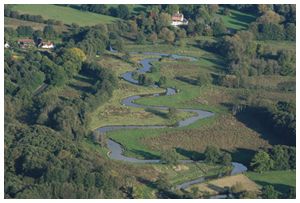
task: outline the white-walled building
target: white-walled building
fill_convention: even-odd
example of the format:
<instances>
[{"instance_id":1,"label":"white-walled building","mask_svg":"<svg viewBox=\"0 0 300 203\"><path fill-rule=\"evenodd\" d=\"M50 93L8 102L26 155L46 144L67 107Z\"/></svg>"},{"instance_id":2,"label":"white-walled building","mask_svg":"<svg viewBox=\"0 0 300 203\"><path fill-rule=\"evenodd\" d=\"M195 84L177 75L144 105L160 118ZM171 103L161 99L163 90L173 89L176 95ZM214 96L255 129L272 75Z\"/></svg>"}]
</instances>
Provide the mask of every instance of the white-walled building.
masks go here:
<instances>
[{"instance_id":1,"label":"white-walled building","mask_svg":"<svg viewBox=\"0 0 300 203\"><path fill-rule=\"evenodd\" d=\"M42 48L46 49L50 49L54 48L54 44L53 43L48 41L49 42L43 42L39 44L39 47Z\"/></svg>"},{"instance_id":2,"label":"white-walled building","mask_svg":"<svg viewBox=\"0 0 300 203\"><path fill-rule=\"evenodd\" d=\"M175 26L186 25L188 24L188 20L184 18L184 15L178 11L178 12L173 15L172 17L172 21L171 25Z\"/></svg>"}]
</instances>

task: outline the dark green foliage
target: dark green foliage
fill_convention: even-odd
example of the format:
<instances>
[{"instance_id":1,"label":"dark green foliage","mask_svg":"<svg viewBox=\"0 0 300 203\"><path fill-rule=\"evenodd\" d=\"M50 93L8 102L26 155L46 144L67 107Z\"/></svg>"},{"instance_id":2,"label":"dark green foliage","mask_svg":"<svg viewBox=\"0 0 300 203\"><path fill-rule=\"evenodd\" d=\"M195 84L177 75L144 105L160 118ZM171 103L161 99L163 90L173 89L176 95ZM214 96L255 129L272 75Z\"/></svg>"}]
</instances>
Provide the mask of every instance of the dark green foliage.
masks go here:
<instances>
[{"instance_id":1,"label":"dark green foliage","mask_svg":"<svg viewBox=\"0 0 300 203\"><path fill-rule=\"evenodd\" d=\"M80 120L75 109L72 107L67 106L63 108L58 108L56 109L54 115L53 113L52 123L53 121L52 127L57 130L61 131L68 136L71 136L72 139L78 140L84 136L84 133L81 124Z\"/></svg>"},{"instance_id":2,"label":"dark green foliage","mask_svg":"<svg viewBox=\"0 0 300 203\"><path fill-rule=\"evenodd\" d=\"M282 83L278 83L277 88L282 91L296 91L296 83L294 82L280 82Z\"/></svg>"},{"instance_id":3,"label":"dark green foliage","mask_svg":"<svg viewBox=\"0 0 300 203\"><path fill-rule=\"evenodd\" d=\"M161 76L159 79L159 82L158 80L157 84L159 87L164 87L166 85L167 79L165 76Z\"/></svg>"},{"instance_id":4,"label":"dark green foliage","mask_svg":"<svg viewBox=\"0 0 300 203\"><path fill-rule=\"evenodd\" d=\"M71 39L75 40L75 42L76 46L80 48L87 56L95 56L98 51L104 51L108 45L108 38L107 27L103 25L99 26L89 27L82 29L78 30L78 32L73 35L74 36L69 37L68 41Z\"/></svg>"},{"instance_id":5,"label":"dark green foliage","mask_svg":"<svg viewBox=\"0 0 300 203\"><path fill-rule=\"evenodd\" d=\"M287 40L295 41L296 39L296 28L295 24L291 23L290 23L286 25L285 30L285 35L287 36L285 36Z\"/></svg>"},{"instance_id":6,"label":"dark green foliage","mask_svg":"<svg viewBox=\"0 0 300 203\"><path fill-rule=\"evenodd\" d=\"M144 44L146 39L143 33L141 32L139 32L136 37L136 40L137 44Z\"/></svg>"},{"instance_id":7,"label":"dark green foliage","mask_svg":"<svg viewBox=\"0 0 300 203\"><path fill-rule=\"evenodd\" d=\"M214 22L212 25L213 34L214 36L218 36L222 35L226 33L227 29L223 22L224 21L219 21L221 22Z\"/></svg>"},{"instance_id":8,"label":"dark green foliage","mask_svg":"<svg viewBox=\"0 0 300 203\"><path fill-rule=\"evenodd\" d=\"M170 189L171 185L168 178L167 174L161 174L158 177L157 181L156 179L156 184L158 189L164 191L168 191Z\"/></svg>"},{"instance_id":9,"label":"dark green foliage","mask_svg":"<svg viewBox=\"0 0 300 203\"><path fill-rule=\"evenodd\" d=\"M12 89L13 85L16 89L19 85L19 88L12 91L11 92L13 95L18 92L14 92L16 91L22 91L26 89L27 91L32 92L37 88L44 82L45 78L45 74L39 70L40 66L36 61L29 60L25 60L21 62L13 61L8 65L8 63L5 67L6 78L5 79L7 84L9 84ZM33 53L29 53L30 56Z\"/></svg>"},{"instance_id":10,"label":"dark green foliage","mask_svg":"<svg viewBox=\"0 0 300 203\"><path fill-rule=\"evenodd\" d=\"M288 149L289 155L289 164L291 169L296 169L296 147L291 147Z\"/></svg>"},{"instance_id":11,"label":"dark green foliage","mask_svg":"<svg viewBox=\"0 0 300 203\"><path fill-rule=\"evenodd\" d=\"M221 164L226 166L230 166L231 164L232 158L230 154L228 153L223 153L223 154L220 161Z\"/></svg>"},{"instance_id":12,"label":"dark green foliage","mask_svg":"<svg viewBox=\"0 0 300 203\"><path fill-rule=\"evenodd\" d=\"M277 52L278 58L278 64L282 67L280 71L280 74L285 76L288 75L294 75L296 70L295 65L296 61L295 57L295 53L294 53L290 51L285 50L281 50Z\"/></svg>"},{"instance_id":13,"label":"dark green foliage","mask_svg":"<svg viewBox=\"0 0 300 203\"><path fill-rule=\"evenodd\" d=\"M271 158L267 152L263 151L259 151L259 152L255 154L254 158L252 160L250 165L252 166L254 171L261 173L265 171L267 171L273 168L274 164L274 162Z\"/></svg>"},{"instance_id":14,"label":"dark green foliage","mask_svg":"<svg viewBox=\"0 0 300 203\"><path fill-rule=\"evenodd\" d=\"M295 102L284 102L278 101L276 106L249 106L243 109L241 113L245 113L250 115L261 122L263 122L265 127L269 129L271 133L272 133L276 136L280 137L285 143L291 145L295 145L296 141L296 117Z\"/></svg>"},{"instance_id":15,"label":"dark green foliage","mask_svg":"<svg viewBox=\"0 0 300 203\"><path fill-rule=\"evenodd\" d=\"M117 41L116 39L113 45L114 48L118 51L122 52L124 49L124 42L121 38L117 38Z\"/></svg>"},{"instance_id":16,"label":"dark green foliage","mask_svg":"<svg viewBox=\"0 0 300 203\"><path fill-rule=\"evenodd\" d=\"M176 120L177 116L177 112L176 108L172 107L171 106L168 110L167 118L168 117L170 119Z\"/></svg>"},{"instance_id":17,"label":"dark green foliage","mask_svg":"<svg viewBox=\"0 0 300 203\"><path fill-rule=\"evenodd\" d=\"M267 171L270 170L282 170L295 169L296 158L295 147L290 147L283 145L275 145L269 152L263 151L261 151L255 154L254 158L252 159L251 166L253 167L254 171L261 172Z\"/></svg>"},{"instance_id":18,"label":"dark green foliage","mask_svg":"<svg viewBox=\"0 0 300 203\"><path fill-rule=\"evenodd\" d=\"M196 83L198 86L202 86L208 84L210 84L212 81L211 75L208 73L202 73L198 75L196 79Z\"/></svg>"},{"instance_id":19,"label":"dark green foliage","mask_svg":"<svg viewBox=\"0 0 300 203\"><path fill-rule=\"evenodd\" d=\"M285 39L285 35L283 26L278 24L269 23L267 24L259 24L258 27L258 32L257 37L261 40L281 40Z\"/></svg>"},{"instance_id":20,"label":"dark green foliage","mask_svg":"<svg viewBox=\"0 0 300 203\"><path fill-rule=\"evenodd\" d=\"M211 163L218 163L221 156L221 152L220 152L219 148L218 148L214 146L208 146L205 151L204 153L205 157L205 161Z\"/></svg>"},{"instance_id":21,"label":"dark green foliage","mask_svg":"<svg viewBox=\"0 0 300 203\"><path fill-rule=\"evenodd\" d=\"M102 147L106 147L107 145L107 137L104 133L100 133L100 132L96 130L95 132L94 130L92 137L94 142L98 144Z\"/></svg>"},{"instance_id":22,"label":"dark green foliage","mask_svg":"<svg viewBox=\"0 0 300 203\"><path fill-rule=\"evenodd\" d=\"M130 14L130 12L128 6L124 4L122 4L118 6L117 18L118 17L119 17L123 19L125 19L129 18Z\"/></svg>"},{"instance_id":23,"label":"dark green foliage","mask_svg":"<svg viewBox=\"0 0 300 203\"><path fill-rule=\"evenodd\" d=\"M286 170L290 168L289 161L290 158L289 155L288 149L289 148L278 145L272 149L271 156L274 161L273 169L276 170Z\"/></svg>"},{"instance_id":24,"label":"dark green foliage","mask_svg":"<svg viewBox=\"0 0 300 203\"><path fill-rule=\"evenodd\" d=\"M277 199L279 196L279 192L276 191L272 185L267 185L263 187L262 190L262 198L265 199Z\"/></svg>"},{"instance_id":25,"label":"dark green foliage","mask_svg":"<svg viewBox=\"0 0 300 203\"><path fill-rule=\"evenodd\" d=\"M170 150L166 151L163 151L161 155L161 162L167 164L174 165L178 164L179 160L179 157L175 150Z\"/></svg>"},{"instance_id":26,"label":"dark green foliage","mask_svg":"<svg viewBox=\"0 0 300 203\"><path fill-rule=\"evenodd\" d=\"M138 77L138 84L142 85L149 86L153 84L153 82L152 78L148 77L144 74L140 74Z\"/></svg>"},{"instance_id":27,"label":"dark green foliage","mask_svg":"<svg viewBox=\"0 0 300 203\"><path fill-rule=\"evenodd\" d=\"M287 198L290 199L296 199L296 188L294 187L290 187L289 192L287 195Z\"/></svg>"},{"instance_id":28,"label":"dark green foliage","mask_svg":"<svg viewBox=\"0 0 300 203\"><path fill-rule=\"evenodd\" d=\"M52 39L56 37L57 35L57 34L52 25L48 25L44 27L43 32L44 37L48 39Z\"/></svg>"},{"instance_id":29,"label":"dark green foliage","mask_svg":"<svg viewBox=\"0 0 300 203\"><path fill-rule=\"evenodd\" d=\"M92 89L92 95L88 95L88 96L85 101L88 102L86 106L87 110L92 110L97 106L98 106L111 97L114 89L115 88L117 87L117 79L115 75L111 70L112 69L103 68L99 65L96 63L86 63L85 65L84 63L82 70L80 71L84 74L94 78L97 80L93 86Z\"/></svg>"},{"instance_id":30,"label":"dark green foliage","mask_svg":"<svg viewBox=\"0 0 300 203\"><path fill-rule=\"evenodd\" d=\"M33 27L27 26L19 26L16 31L17 31L19 37L20 36L24 36L31 37L34 31L32 28Z\"/></svg>"},{"instance_id":31,"label":"dark green foliage","mask_svg":"<svg viewBox=\"0 0 300 203\"><path fill-rule=\"evenodd\" d=\"M87 11L93 12L96 13L104 14L104 15L108 14L108 10L107 5L103 4L83 4L76 6L72 5L73 8L82 10Z\"/></svg>"},{"instance_id":32,"label":"dark green foliage","mask_svg":"<svg viewBox=\"0 0 300 203\"><path fill-rule=\"evenodd\" d=\"M87 134L87 121L86 113L94 109L110 98L117 84L117 80L114 74L110 69L102 68L97 63L85 64L82 68L82 64L86 57L84 52L68 43L68 48L64 47L48 53L28 50L21 52L14 50L21 57L17 60L12 57L10 50L5 50L5 63L4 67L5 79L5 198L122 198L122 193L119 189L122 183L116 177L111 175L110 163L106 163L98 154L92 153L84 148L82 140ZM93 79L92 88L94 92L84 94L84 96L74 100L58 96L58 91L49 91L54 86L63 88L80 71ZM81 45L90 43L92 48L94 41L89 42L77 39L76 43ZM35 39L41 37L41 32L35 32ZM36 94L40 86L45 86L44 90ZM100 36L91 30L90 35ZM50 39L51 28L46 33ZM104 138L100 143L106 142ZM96 44L97 48L103 49ZM23 33L22 28L18 30ZM83 50L88 52L90 49Z\"/></svg>"}]
</instances>

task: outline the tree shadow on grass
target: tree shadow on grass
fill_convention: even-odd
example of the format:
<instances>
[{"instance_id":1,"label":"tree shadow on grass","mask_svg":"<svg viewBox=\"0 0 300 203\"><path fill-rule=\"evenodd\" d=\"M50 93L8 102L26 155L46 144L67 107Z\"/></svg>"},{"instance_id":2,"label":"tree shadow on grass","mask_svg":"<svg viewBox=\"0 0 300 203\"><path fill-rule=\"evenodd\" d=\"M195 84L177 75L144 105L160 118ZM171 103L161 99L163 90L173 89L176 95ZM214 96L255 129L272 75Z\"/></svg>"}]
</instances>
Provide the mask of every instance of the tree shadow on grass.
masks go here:
<instances>
[{"instance_id":1,"label":"tree shadow on grass","mask_svg":"<svg viewBox=\"0 0 300 203\"><path fill-rule=\"evenodd\" d=\"M246 29L248 25L245 23L238 22L231 20L228 21L228 22L234 25L242 27L240 28L242 29ZM237 30L237 29L231 27L232 29Z\"/></svg>"},{"instance_id":2,"label":"tree shadow on grass","mask_svg":"<svg viewBox=\"0 0 300 203\"><path fill-rule=\"evenodd\" d=\"M247 167L248 168L250 167L250 163L252 159L256 152L255 150L241 148L237 148L237 149L232 152L233 151L226 151L231 154L233 163L234 162L238 162L241 163Z\"/></svg>"},{"instance_id":3,"label":"tree shadow on grass","mask_svg":"<svg viewBox=\"0 0 300 203\"><path fill-rule=\"evenodd\" d=\"M253 21L255 21L256 17L253 17L248 15L244 15L237 13L233 13L232 11L231 15L232 19L234 19L241 22L238 22L240 23L234 22L231 23L236 23L239 25L246 26Z\"/></svg>"},{"instance_id":4,"label":"tree shadow on grass","mask_svg":"<svg viewBox=\"0 0 300 203\"><path fill-rule=\"evenodd\" d=\"M138 181L143 184L144 184L148 187L149 187L153 189L157 189L157 184L154 182L149 180L142 177L137 177L137 181Z\"/></svg>"},{"instance_id":5,"label":"tree shadow on grass","mask_svg":"<svg viewBox=\"0 0 300 203\"><path fill-rule=\"evenodd\" d=\"M168 114L164 112L162 112L153 108L146 108L145 111L148 112L152 113L153 114L162 117L160 118L168 119Z\"/></svg>"},{"instance_id":6,"label":"tree shadow on grass","mask_svg":"<svg viewBox=\"0 0 300 203\"><path fill-rule=\"evenodd\" d=\"M196 161L203 160L205 157L203 153L200 153L196 151L188 150L181 148L176 148L176 152L192 160Z\"/></svg>"},{"instance_id":7,"label":"tree shadow on grass","mask_svg":"<svg viewBox=\"0 0 300 203\"><path fill-rule=\"evenodd\" d=\"M288 139L285 139L282 135L281 137L276 135L276 131L275 133L271 128L267 126L265 122L260 122L263 120L258 118L261 116L259 112L255 113L250 111L244 110L244 111L237 113L235 116L237 119L239 121L246 125L249 128L255 131L260 134L262 138L268 141L271 145L282 144L288 145L290 144Z\"/></svg>"},{"instance_id":8,"label":"tree shadow on grass","mask_svg":"<svg viewBox=\"0 0 300 203\"><path fill-rule=\"evenodd\" d=\"M270 183L263 181L257 181L255 180L256 183L262 186L272 185L274 188L276 190L282 193L283 196L284 194L284 196L288 194L290 189L291 188L293 187L288 185L277 183Z\"/></svg>"},{"instance_id":9,"label":"tree shadow on grass","mask_svg":"<svg viewBox=\"0 0 300 203\"><path fill-rule=\"evenodd\" d=\"M156 183L152 181L146 179L142 177L138 177L137 180L138 181L143 184L150 188L158 190L159 199L160 198L167 198L178 199L182 197L169 190L165 190L159 189Z\"/></svg>"},{"instance_id":10,"label":"tree shadow on grass","mask_svg":"<svg viewBox=\"0 0 300 203\"><path fill-rule=\"evenodd\" d=\"M145 159L159 159L160 157L149 152L147 152L142 150L138 150L132 149L134 150L130 150L130 152L134 153L144 158Z\"/></svg>"},{"instance_id":11,"label":"tree shadow on grass","mask_svg":"<svg viewBox=\"0 0 300 203\"><path fill-rule=\"evenodd\" d=\"M146 7L142 6L144 7L136 7L132 10L137 13L143 12L146 12Z\"/></svg>"},{"instance_id":12,"label":"tree shadow on grass","mask_svg":"<svg viewBox=\"0 0 300 203\"><path fill-rule=\"evenodd\" d=\"M193 85L196 85L196 80L189 78L181 76L176 76L175 79L179 80L186 83Z\"/></svg>"},{"instance_id":13,"label":"tree shadow on grass","mask_svg":"<svg viewBox=\"0 0 300 203\"><path fill-rule=\"evenodd\" d=\"M89 84L94 85L96 81L94 78L89 78L91 77L86 78L81 76L82 75L77 75L73 77L75 78L73 79L75 79L82 82L89 83Z\"/></svg>"},{"instance_id":14,"label":"tree shadow on grass","mask_svg":"<svg viewBox=\"0 0 300 203\"><path fill-rule=\"evenodd\" d=\"M222 187L217 186L212 184L207 184L207 187L212 190L216 191L218 193L224 193L225 189Z\"/></svg>"},{"instance_id":15,"label":"tree shadow on grass","mask_svg":"<svg viewBox=\"0 0 300 203\"><path fill-rule=\"evenodd\" d=\"M220 68L225 69L225 65L224 61L223 61L220 59L204 57L201 57L201 58L210 62L217 65L214 65L215 68L219 68L220 70Z\"/></svg>"},{"instance_id":16,"label":"tree shadow on grass","mask_svg":"<svg viewBox=\"0 0 300 203\"><path fill-rule=\"evenodd\" d=\"M95 93L93 89L91 87L87 87L71 84L67 85L74 89L78 91L84 92L92 94Z\"/></svg>"}]
</instances>

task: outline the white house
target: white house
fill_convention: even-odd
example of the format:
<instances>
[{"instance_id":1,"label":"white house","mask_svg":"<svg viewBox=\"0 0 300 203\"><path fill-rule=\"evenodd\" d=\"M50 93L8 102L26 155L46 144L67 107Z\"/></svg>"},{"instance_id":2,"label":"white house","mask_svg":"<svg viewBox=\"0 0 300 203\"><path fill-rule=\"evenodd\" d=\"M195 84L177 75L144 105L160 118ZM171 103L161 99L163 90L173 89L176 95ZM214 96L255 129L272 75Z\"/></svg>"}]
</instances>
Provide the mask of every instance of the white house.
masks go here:
<instances>
[{"instance_id":1,"label":"white house","mask_svg":"<svg viewBox=\"0 0 300 203\"><path fill-rule=\"evenodd\" d=\"M172 21L171 25L174 26L186 25L188 24L188 20L184 18L184 15L178 11L178 12L173 15L172 17Z\"/></svg>"},{"instance_id":2,"label":"white house","mask_svg":"<svg viewBox=\"0 0 300 203\"><path fill-rule=\"evenodd\" d=\"M5 48L9 48L11 46L7 43L9 42L5 42L4 46Z\"/></svg>"},{"instance_id":3,"label":"white house","mask_svg":"<svg viewBox=\"0 0 300 203\"><path fill-rule=\"evenodd\" d=\"M43 42L39 44L39 47L42 48L46 49L50 49L54 48L54 44L53 43L48 41L49 42Z\"/></svg>"}]
</instances>

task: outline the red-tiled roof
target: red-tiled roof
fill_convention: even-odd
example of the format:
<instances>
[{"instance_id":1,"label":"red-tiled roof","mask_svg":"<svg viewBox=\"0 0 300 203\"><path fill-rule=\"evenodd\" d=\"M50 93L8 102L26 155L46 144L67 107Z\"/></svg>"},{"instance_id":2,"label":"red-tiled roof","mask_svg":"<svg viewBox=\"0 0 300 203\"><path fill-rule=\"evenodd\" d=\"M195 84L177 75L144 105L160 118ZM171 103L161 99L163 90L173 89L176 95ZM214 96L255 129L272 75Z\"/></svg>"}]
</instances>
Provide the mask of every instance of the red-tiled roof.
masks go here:
<instances>
[{"instance_id":1,"label":"red-tiled roof","mask_svg":"<svg viewBox=\"0 0 300 203\"><path fill-rule=\"evenodd\" d=\"M182 14L178 12L172 15L172 21L181 21L183 17L183 14Z\"/></svg>"},{"instance_id":2,"label":"red-tiled roof","mask_svg":"<svg viewBox=\"0 0 300 203\"><path fill-rule=\"evenodd\" d=\"M18 42L25 43L33 43L35 42L31 39L19 39Z\"/></svg>"}]
</instances>

